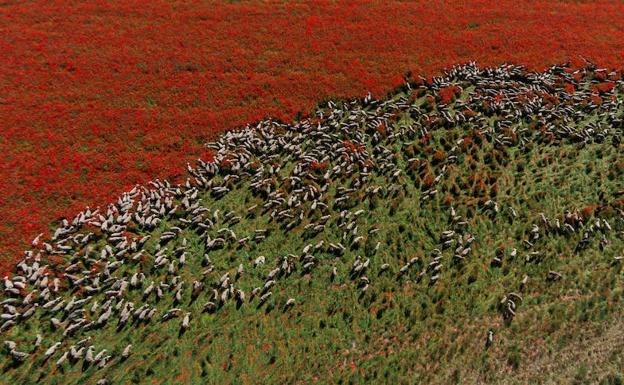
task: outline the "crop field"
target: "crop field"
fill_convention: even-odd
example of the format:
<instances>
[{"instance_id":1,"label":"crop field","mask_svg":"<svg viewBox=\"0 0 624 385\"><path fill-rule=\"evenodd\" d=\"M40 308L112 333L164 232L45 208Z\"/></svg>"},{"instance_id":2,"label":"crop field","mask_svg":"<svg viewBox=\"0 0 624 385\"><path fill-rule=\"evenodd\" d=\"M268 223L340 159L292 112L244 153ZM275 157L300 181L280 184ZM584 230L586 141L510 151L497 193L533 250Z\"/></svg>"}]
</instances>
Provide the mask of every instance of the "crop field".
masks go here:
<instances>
[{"instance_id":1,"label":"crop field","mask_svg":"<svg viewBox=\"0 0 624 385\"><path fill-rule=\"evenodd\" d=\"M624 74L587 64L582 69L556 65L537 73L512 64L485 68L469 62L434 78L410 77L384 98L366 97L326 101L309 117L290 123L267 119L227 133L206 145L212 156L190 164L179 184L162 178L128 190L106 207L86 209L52 227L49 234L36 237L14 273L3 282L1 382L25 384L143 384L371 383L414 384L490 383L495 384L622 383L624 341L622 331L624 204L622 137L624 130Z\"/></svg>"},{"instance_id":2,"label":"crop field","mask_svg":"<svg viewBox=\"0 0 624 385\"><path fill-rule=\"evenodd\" d=\"M0 5L0 262L3 272L20 258L30 239L63 216L72 217L86 206L104 205L134 185L158 178L182 181L186 163L194 161L202 152L204 143L222 132L271 116L291 123L299 114L308 115L319 101L334 97L359 97L370 91L378 98L400 83L406 71L430 76L449 66L474 60L485 67L511 61L539 71L554 63L570 62L581 66L584 58L609 68L621 68L624 49L622 3L602 1L524 1L520 7L517 1L320 1L316 2L236 1L73 1L4 1Z\"/></svg>"}]
</instances>

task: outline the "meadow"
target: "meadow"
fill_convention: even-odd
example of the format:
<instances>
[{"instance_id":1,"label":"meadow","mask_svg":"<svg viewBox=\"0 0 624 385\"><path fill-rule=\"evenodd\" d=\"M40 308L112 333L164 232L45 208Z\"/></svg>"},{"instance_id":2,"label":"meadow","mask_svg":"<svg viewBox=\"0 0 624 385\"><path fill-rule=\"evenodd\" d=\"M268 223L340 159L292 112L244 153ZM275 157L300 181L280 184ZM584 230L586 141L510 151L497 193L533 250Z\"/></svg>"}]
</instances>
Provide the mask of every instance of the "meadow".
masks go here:
<instances>
[{"instance_id":1,"label":"meadow","mask_svg":"<svg viewBox=\"0 0 624 385\"><path fill-rule=\"evenodd\" d=\"M35 235L62 217L73 216L86 206L104 206L137 183L146 183L155 178L183 179L186 164L202 155L204 142L224 132L270 116L288 121L310 114L319 101L332 97L359 97L370 91L378 98L402 82L403 74L409 71L429 77L454 64L476 60L482 65L496 65L506 62L520 63L536 70L567 61L579 66L587 59L610 68L620 68L624 50L622 4L604 1L527 1L519 8L516 1L413 1L300 2L220 1L81 2L51 1L3 2L0 10L0 266L9 271Z\"/></svg>"},{"instance_id":2,"label":"meadow","mask_svg":"<svg viewBox=\"0 0 624 385\"><path fill-rule=\"evenodd\" d=\"M0 377L5 382L25 384L325 383L329 384L374 383L412 384L488 383L497 384L622 383L622 279L624 220L622 140L624 121L622 72L587 64L581 69L558 65L537 73L518 66L480 67L471 63L451 68L438 78L409 77L384 98L331 99L321 103L310 117L296 121L263 120L220 136L204 148L210 155L191 164L180 184L161 178L128 190L106 207L85 209L50 228L48 234L36 238L13 274L3 281L2 316L3 359Z\"/></svg>"}]
</instances>

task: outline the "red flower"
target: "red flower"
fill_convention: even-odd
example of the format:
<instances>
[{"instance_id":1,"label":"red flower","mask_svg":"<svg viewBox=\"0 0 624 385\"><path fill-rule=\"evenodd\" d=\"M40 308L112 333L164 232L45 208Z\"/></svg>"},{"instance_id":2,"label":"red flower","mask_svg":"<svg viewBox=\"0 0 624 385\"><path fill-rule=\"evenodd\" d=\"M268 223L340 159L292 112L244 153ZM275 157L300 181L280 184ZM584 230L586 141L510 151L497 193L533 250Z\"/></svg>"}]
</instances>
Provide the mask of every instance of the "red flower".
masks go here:
<instances>
[{"instance_id":1,"label":"red flower","mask_svg":"<svg viewBox=\"0 0 624 385\"><path fill-rule=\"evenodd\" d=\"M570 83L566 83L564 89L565 87L565 92L570 93L574 93L575 91L575 87L574 85Z\"/></svg>"},{"instance_id":2,"label":"red flower","mask_svg":"<svg viewBox=\"0 0 624 385\"><path fill-rule=\"evenodd\" d=\"M344 139L343 144L350 152L354 153L358 153L364 150L361 144L356 144L351 142L347 140L345 140Z\"/></svg>"},{"instance_id":3,"label":"red flower","mask_svg":"<svg viewBox=\"0 0 624 385\"><path fill-rule=\"evenodd\" d=\"M612 91L615 87L615 83L608 82L604 82L596 85L593 90L598 93L603 94Z\"/></svg>"},{"instance_id":4,"label":"red flower","mask_svg":"<svg viewBox=\"0 0 624 385\"><path fill-rule=\"evenodd\" d=\"M598 95L592 95L591 97L591 101L595 104L599 105L602 104L602 100L604 100Z\"/></svg>"},{"instance_id":5,"label":"red flower","mask_svg":"<svg viewBox=\"0 0 624 385\"><path fill-rule=\"evenodd\" d=\"M453 100L457 95L459 95L461 89L459 87L452 85L453 86L444 87L439 90L439 93L441 97L441 103L446 104Z\"/></svg>"}]
</instances>

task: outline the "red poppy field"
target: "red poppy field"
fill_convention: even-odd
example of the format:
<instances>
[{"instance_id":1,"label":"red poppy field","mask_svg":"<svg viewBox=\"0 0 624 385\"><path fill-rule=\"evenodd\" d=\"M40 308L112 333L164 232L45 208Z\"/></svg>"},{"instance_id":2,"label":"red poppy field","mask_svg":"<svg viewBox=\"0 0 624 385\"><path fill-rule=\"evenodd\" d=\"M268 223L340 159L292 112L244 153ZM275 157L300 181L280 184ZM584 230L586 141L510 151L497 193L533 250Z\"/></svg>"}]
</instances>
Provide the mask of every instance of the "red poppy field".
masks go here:
<instances>
[{"instance_id":1,"label":"red poppy field","mask_svg":"<svg viewBox=\"0 0 624 385\"><path fill-rule=\"evenodd\" d=\"M380 96L401 82L406 71L431 75L452 64L475 60L482 66L512 61L539 70L553 63L593 61L603 67L621 67L624 54L624 6L606 2L565 1L549 2L486 1L340 2L186 2L28 2L2 2L0 9L0 246L1 267L6 270L31 238L62 216L71 215L86 205L102 205L136 183L183 174L186 163L204 155L202 144L219 133L268 116L291 120L299 113L306 114L316 103L329 97L365 95L368 90Z\"/></svg>"}]
</instances>

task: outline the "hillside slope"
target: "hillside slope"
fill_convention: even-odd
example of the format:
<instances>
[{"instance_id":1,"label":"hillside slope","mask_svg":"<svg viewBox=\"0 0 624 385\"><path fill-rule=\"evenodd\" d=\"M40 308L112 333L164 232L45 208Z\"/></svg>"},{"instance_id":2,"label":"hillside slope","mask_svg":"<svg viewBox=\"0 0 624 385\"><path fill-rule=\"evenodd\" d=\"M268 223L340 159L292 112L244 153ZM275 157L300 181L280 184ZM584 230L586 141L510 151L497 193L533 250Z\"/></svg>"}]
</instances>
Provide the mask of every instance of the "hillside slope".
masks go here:
<instances>
[{"instance_id":1,"label":"hillside slope","mask_svg":"<svg viewBox=\"0 0 624 385\"><path fill-rule=\"evenodd\" d=\"M541 74L510 65L486 69L470 64L455 67L430 83L414 78L383 100L365 99L325 103L313 117L291 125L269 120L225 135L207 146L215 151L214 160L199 160L182 186L158 180L131 190L105 209L88 209L54 229L51 239L37 238L12 277L5 279L1 327L4 348L1 382L27 384L139 383L160 384L189 383L501 383L622 382L621 314L624 213L623 161L620 156L623 115L621 74L590 67L575 72L558 65Z\"/></svg>"}]
</instances>

